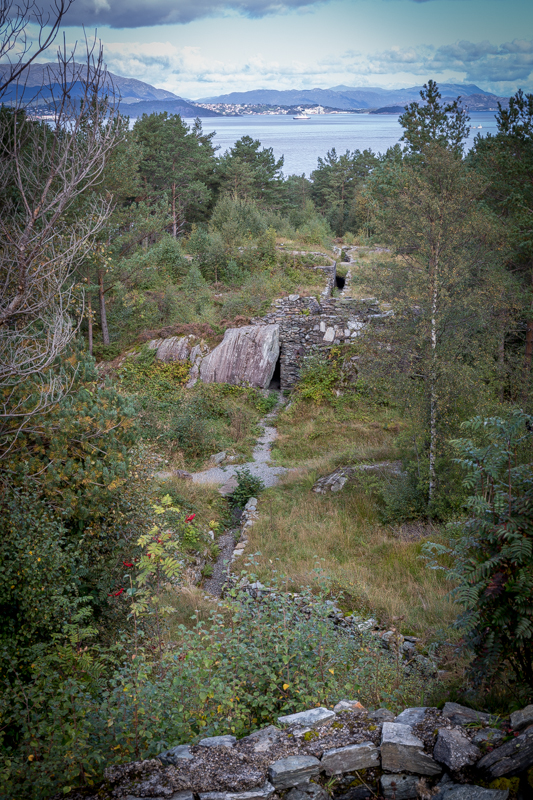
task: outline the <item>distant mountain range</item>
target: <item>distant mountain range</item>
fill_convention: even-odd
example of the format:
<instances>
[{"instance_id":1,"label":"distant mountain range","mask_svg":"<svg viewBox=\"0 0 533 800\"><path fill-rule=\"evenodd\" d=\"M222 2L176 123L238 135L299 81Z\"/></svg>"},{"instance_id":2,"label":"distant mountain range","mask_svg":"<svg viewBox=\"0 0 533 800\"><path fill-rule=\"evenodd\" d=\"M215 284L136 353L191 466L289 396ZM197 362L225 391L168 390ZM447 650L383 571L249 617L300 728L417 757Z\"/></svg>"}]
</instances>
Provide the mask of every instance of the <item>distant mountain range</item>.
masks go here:
<instances>
[{"instance_id":1,"label":"distant mountain range","mask_svg":"<svg viewBox=\"0 0 533 800\"><path fill-rule=\"evenodd\" d=\"M107 91L113 90L119 100L123 113L134 118L145 114L166 112L187 118L220 116L216 110L203 108L195 103L264 106L280 106L289 107L322 105L327 108L346 111L371 109L375 113L401 113L407 103L420 100L420 86L394 90L389 90L378 87L351 87L340 85L325 89L297 90L272 90L260 89L203 98L196 101L187 100L171 92L138 80L108 73ZM55 97L59 96L60 86L57 62L30 65L16 84L10 86L1 101L7 103L17 101L40 107L46 106ZM461 96L463 105L470 110L496 110L498 101L507 104L508 100L489 93L474 84L453 84L443 83L438 85L444 101L449 101ZM80 80L73 80L85 76L86 67L79 65L69 65L70 76L73 81L70 93L74 99L83 95L83 86ZM0 76L6 72L7 66L0 63Z\"/></svg>"},{"instance_id":2,"label":"distant mountain range","mask_svg":"<svg viewBox=\"0 0 533 800\"><path fill-rule=\"evenodd\" d=\"M320 105L341 110L381 109L397 106L402 108L407 103L420 100L421 85L404 89L389 90L378 87L351 87L340 85L325 89L316 88L309 90L266 90L262 89L231 93L214 97L201 98L196 102L211 103L288 106L301 105ZM488 110L497 107L497 102L508 98L499 98L483 90L474 84L450 84L444 83L438 85L444 101L449 101L461 96L463 104L473 110ZM469 103L470 97L474 99Z\"/></svg>"},{"instance_id":3,"label":"distant mountain range","mask_svg":"<svg viewBox=\"0 0 533 800\"><path fill-rule=\"evenodd\" d=\"M107 82L104 88L115 93L119 101L123 113L131 117L138 117L145 113L159 113L163 111L173 114L179 114L183 117L207 117L218 116L217 112L199 107L169 91L156 88L150 84L134 79L107 72ZM61 94L57 62L34 64L27 68L17 83L10 86L1 101L6 104L16 101L35 106L45 106ZM73 82L70 88L70 97L79 99L83 94L83 83L75 78L83 78L86 74L86 67L76 65L69 68L69 76ZM0 76L7 72L7 65L0 64Z\"/></svg>"}]
</instances>

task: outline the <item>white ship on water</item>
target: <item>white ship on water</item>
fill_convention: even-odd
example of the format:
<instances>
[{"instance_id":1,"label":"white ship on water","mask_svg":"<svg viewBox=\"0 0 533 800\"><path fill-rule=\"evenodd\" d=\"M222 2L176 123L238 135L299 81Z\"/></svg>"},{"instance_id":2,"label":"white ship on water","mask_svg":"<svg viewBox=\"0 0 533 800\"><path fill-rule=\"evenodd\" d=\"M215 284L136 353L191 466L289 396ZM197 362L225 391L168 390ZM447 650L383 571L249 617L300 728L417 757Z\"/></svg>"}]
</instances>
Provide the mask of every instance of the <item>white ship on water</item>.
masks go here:
<instances>
[{"instance_id":1,"label":"white ship on water","mask_svg":"<svg viewBox=\"0 0 533 800\"><path fill-rule=\"evenodd\" d=\"M310 119L310 116L305 114L306 113L300 113L295 116L293 116L293 119L296 120L306 120Z\"/></svg>"}]
</instances>

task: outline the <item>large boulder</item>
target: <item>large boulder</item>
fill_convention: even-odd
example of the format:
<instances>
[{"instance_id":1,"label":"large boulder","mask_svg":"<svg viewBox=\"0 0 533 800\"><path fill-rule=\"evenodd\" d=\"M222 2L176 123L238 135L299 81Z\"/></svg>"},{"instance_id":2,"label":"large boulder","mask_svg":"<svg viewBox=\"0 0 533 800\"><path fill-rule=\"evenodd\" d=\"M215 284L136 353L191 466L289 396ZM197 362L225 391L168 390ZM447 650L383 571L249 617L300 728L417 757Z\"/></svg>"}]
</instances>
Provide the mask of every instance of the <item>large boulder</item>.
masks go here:
<instances>
[{"instance_id":1,"label":"large boulder","mask_svg":"<svg viewBox=\"0 0 533 800\"><path fill-rule=\"evenodd\" d=\"M223 341L202 360L200 367L200 379L205 383L227 383L237 385L243 384L266 389L271 382L279 355L279 325L248 326L226 330Z\"/></svg>"},{"instance_id":2,"label":"large boulder","mask_svg":"<svg viewBox=\"0 0 533 800\"><path fill-rule=\"evenodd\" d=\"M156 358L166 363L178 361L184 361L188 359L192 347L196 344L196 340L194 336L175 336L162 339L151 340L148 344L148 349L156 349Z\"/></svg>"}]
</instances>

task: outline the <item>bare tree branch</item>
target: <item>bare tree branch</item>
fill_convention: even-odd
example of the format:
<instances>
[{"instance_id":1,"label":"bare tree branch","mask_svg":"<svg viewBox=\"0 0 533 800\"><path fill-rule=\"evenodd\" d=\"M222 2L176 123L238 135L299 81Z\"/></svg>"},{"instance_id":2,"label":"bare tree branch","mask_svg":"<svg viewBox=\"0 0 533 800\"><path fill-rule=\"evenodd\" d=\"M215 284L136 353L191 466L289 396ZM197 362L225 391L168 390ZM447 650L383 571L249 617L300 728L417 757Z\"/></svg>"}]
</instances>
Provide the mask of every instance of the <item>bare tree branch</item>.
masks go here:
<instances>
[{"instance_id":1,"label":"bare tree branch","mask_svg":"<svg viewBox=\"0 0 533 800\"><path fill-rule=\"evenodd\" d=\"M73 0L55 0L46 12L37 4L36 0L22 0L16 3L11 0L0 0L0 100L10 84L18 80L22 74L55 40L64 16L72 4ZM28 36L27 28L30 23L36 24L38 28L37 41L31 53L33 43Z\"/></svg>"},{"instance_id":2,"label":"bare tree branch","mask_svg":"<svg viewBox=\"0 0 533 800\"><path fill-rule=\"evenodd\" d=\"M95 237L107 220L112 209L112 198L102 199L96 191L107 157L121 136L118 113L112 86L104 64L102 46L86 41L83 63L77 63L74 51L69 53L64 43L57 55L57 63L50 67L49 82L58 87L49 106L49 118L45 121L36 118L22 105L0 109L0 457L11 449L32 418L58 402L69 388L73 372L61 369L60 357L76 334L83 311L83 293L75 278L75 272L94 246ZM24 31L22 24L16 16L13 22L6 23L8 32ZM27 1L22 10L35 16L35 6ZM57 0L56 9L63 14L69 3ZM20 61L12 74L21 74ZM49 41L44 32L39 41ZM4 41L4 51L11 46Z\"/></svg>"}]
</instances>

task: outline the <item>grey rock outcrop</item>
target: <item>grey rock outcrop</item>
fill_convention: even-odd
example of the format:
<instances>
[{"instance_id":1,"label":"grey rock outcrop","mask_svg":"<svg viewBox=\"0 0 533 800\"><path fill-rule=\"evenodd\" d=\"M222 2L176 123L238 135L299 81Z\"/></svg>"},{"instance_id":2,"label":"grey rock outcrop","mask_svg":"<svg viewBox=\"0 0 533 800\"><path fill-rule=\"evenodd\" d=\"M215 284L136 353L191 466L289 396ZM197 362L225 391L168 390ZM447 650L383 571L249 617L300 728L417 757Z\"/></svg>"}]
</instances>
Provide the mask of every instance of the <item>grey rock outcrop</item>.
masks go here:
<instances>
[{"instance_id":1,"label":"grey rock outcrop","mask_svg":"<svg viewBox=\"0 0 533 800\"><path fill-rule=\"evenodd\" d=\"M267 752L274 746L281 736L281 731L274 726L268 726L268 727L254 732L248 736L241 740L241 742L251 742L255 753Z\"/></svg>"},{"instance_id":2,"label":"grey rock outcrop","mask_svg":"<svg viewBox=\"0 0 533 800\"><path fill-rule=\"evenodd\" d=\"M369 713L369 718L377 722L394 721L395 717L394 713L388 709L383 707Z\"/></svg>"},{"instance_id":3,"label":"grey rock outcrop","mask_svg":"<svg viewBox=\"0 0 533 800\"><path fill-rule=\"evenodd\" d=\"M434 758L439 762L445 765L451 770L455 772L468 765L471 765L478 761L481 755L479 748L470 742L470 741L462 731L455 729L445 729L440 729L434 749Z\"/></svg>"},{"instance_id":4,"label":"grey rock outcrop","mask_svg":"<svg viewBox=\"0 0 533 800\"><path fill-rule=\"evenodd\" d=\"M479 730L473 735L471 740L473 744L479 746L483 744L486 744L494 746L500 745L505 737L505 735L503 731L493 728L486 728Z\"/></svg>"},{"instance_id":5,"label":"grey rock outcrop","mask_svg":"<svg viewBox=\"0 0 533 800\"><path fill-rule=\"evenodd\" d=\"M202 360L199 371L200 379L205 383L219 382L237 385L242 384L263 388L268 388L274 372L279 353L279 325L265 325L263 326L248 326L226 330L223 341Z\"/></svg>"},{"instance_id":6,"label":"grey rock outcrop","mask_svg":"<svg viewBox=\"0 0 533 800\"><path fill-rule=\"evenodd\" d=\"M479 786L473 785L446 784L439 793L434 796L433 800L507 800L509 794L508 790L487 789Z\"/></svg>"},{"instance_id":7,"label":"grey rock outcrop","mask_svg":"<svg viewBox=\"0 0 533 800\"><path fill-rule=\"evenodd\" d=\"M493 724L498 722L498 717L484 712L480 712L453 702L446 702L442 712L443 717L447 718L453 725L466 725L470 723L478 723Z\"/></svg>"},{"instance_id":8,"label":"grey rock outcrop","mask_svg":"<svg viewBox=\"0 0 533 800\"><path fill-rule=\"evenodd\" d=\"M268 773L268 779L276 789L285 789L297 786L318 775L320 771L320 763L318 759L312 756L290 756L274 762L269 768Z\"/></svg>"},{"instance_id":9,"label":"grey rock outcrop","mask_svg":"<svg viewBox=\"0 0 533 800\"><path fill-rule=\"evenodd\" d=\"M414 707L406 709L394 718L394 722L406 725L415 725L424 721L427 707Z\"/></svg>"},{"instance_id":10,"label":"grey rock outcrop","mask_svg":"<svg viewBox=\"0 0 533 800\"><path fill-rule=\"evenodd\" d=\"M178 361L184 361L188 359L192 348L198 343L195 336L175 336L170 338L151 340L147 345L149 349L156 350L156 358L166 363Z\"/></svg>"},{"instance_id":11,"label":"grey rock outcrop","mask_svg":"<svg viewBox=\"0 0 533 800\"><path fill-rule=\"evenodd\" d=\"M312 491L319 494L335 493L342 490L348 481L361 474L375 473L381 475L396 475L401 473L401 466L400 462L384 462L373 464L361 464L353 466L348 466L340 467L328 474L318 479L313 486Z\"/></svg>"},{"instance_id":12,"label":"grey rock outcrop","mask_svg":"<svg viewBox=\"0 0 533 800\"><path fill-rule=\"evenodd\" d=\"M411 726L395 722L384 722L382 730L381 752L383 769L389 772L411 772L421 775L438 775L442 770L432 757L424 753L422 741L413 735Z\"/></svg>"},{"instance_id":13,"label":"grey rock outcrop","mask_svg":"<svg viewBox=\"0 0 533 800\"><path fill-rule=\"evenodd\" d=\"M180 745L163 752L157 756L164 766L179 764L179 760L192 760L193 756L190 751L189 745Z\"/></svg>"},{"instance_id":14,"label":"grey rock outcrop","mask_svg":"<svg viewBox=\"0 0 533 800\"><path fill-rule=\"evenodd\" d=\"M262 786L251 790L240 792L209 792L199 793L200 800L269 800L274 795L275 791L274 787L268 781Z\"/></svg>"},{"instance_id":15,"label":"grey rock outcrop","mask_svg":"<svg viewBox=\"0 0 533 800\"><path fill-rule=\"evenodd\" d=\"M317 784L308 782L310 783L302 784L290 790L286 796L286 800L329 800L329 794L323 787Z\"/></svg>"},{"instance_id":16,"label":"grey rock outcrop","mask_svg":"<svg viewBox=\"0 0 533 800\"><path fill-rule=\"evenodd\" d=\"M237 740L235 736L231 735L223 735L219 736L209 737L203 739L198 742L198 746L205 747L221 747L232 748L235 744Z\"/></svg>"},{"instance_id":17,"label":"grey rock outcrop","mask_svg":"<svg viewBox=\"0 0 533 800\"><path fill-rule=\"evenodd\" d=\"M328 776L335 775L354 770L360 770L379 766L379 749L371 742L365 742L363 743L329 750L324 753L321 760L321 769L325 771Z\"/></svg>"}]
</instances>

